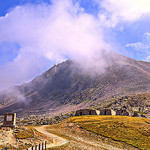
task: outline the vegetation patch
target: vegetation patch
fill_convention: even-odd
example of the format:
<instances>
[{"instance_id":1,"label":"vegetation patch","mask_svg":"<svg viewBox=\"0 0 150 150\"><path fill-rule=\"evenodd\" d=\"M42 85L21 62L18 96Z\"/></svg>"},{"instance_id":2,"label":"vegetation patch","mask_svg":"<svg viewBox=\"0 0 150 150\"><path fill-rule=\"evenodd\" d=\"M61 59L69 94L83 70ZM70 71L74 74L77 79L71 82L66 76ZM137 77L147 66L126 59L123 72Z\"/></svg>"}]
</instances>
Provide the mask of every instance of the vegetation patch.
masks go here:
<instances>
[{"instance_id":1,"label":"vegetation patch","mask_svg":"<svg viewBox=\"0 0 150 150\"><path fill-rule=\"evenodd\" d=\"M25 130L21 130L15 133L15 138L20 139L33 138L34 138L34 131L31 129L27 129Z\"/></svg>"},{"instance_id":2,"label":"vegetation patch","mask_svg":"<svg viewBox=\"0 0 150 150\"><path fill-rule=\"evenodd\" d=\"M50 148L47 149L49 150L78 150L78 148L76 147L72 147L69 143L61 146L58 146Z\"/></svg>"},{"instance_id":3,"label":"vegetation patch","mask_svg":"<svg viewBox=\"0 0 150 150\"><path fill-rule=\"evenodd\" d=\"M150 120L145 118L140 118L121 116L80 116L78 117L73 117L68 119L67 122L72 122L79 125L80 127L85 129L87 130L103 136L106 137L110 138L114 140L121 141L134 146L135 147L145 150L146 150L150 149Z\"/></svg>"}]
</instances>

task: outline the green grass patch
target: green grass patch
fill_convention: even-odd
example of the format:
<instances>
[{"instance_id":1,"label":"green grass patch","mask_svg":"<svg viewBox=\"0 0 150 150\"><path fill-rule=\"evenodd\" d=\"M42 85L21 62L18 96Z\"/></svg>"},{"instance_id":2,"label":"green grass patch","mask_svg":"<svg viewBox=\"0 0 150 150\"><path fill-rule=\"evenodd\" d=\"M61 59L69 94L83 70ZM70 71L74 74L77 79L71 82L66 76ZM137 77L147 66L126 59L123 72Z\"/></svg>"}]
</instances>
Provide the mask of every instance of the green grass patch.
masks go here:
<instances>
[{"instance_id":1,"label":"green grass patch","mask_svg":"<svg viewBox=\"0 0 150 150\"><path fill-rule=\"evenodd\" d=\"M73 117L68 119L67 122L72 122L79 125L83 128L87 130L103 136L106 137L110 138L114 140L121 141L134 146L135 147L145 150L149 150L150 148L150 120L145 118L132 117L120 116L81 116L77 117Z\"/></svg>"}]
</instances>

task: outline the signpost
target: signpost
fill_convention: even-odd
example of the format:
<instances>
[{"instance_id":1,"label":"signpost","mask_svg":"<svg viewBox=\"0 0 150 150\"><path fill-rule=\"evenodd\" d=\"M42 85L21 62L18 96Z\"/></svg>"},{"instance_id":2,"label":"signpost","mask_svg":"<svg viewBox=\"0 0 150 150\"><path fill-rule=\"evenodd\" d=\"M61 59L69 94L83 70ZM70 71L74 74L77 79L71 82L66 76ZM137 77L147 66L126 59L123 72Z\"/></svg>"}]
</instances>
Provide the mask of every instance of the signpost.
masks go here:
<instances>
[{"instance_id":1,"label":"signpost","mask_svg":"<svg viewBox=\"0 0 150 150\"><path fill-rule=\"evenodd\" d=\"M14 129L16 125L16 113L5 113L4 116L4 124L0 127L9 127Z\"/></svg>"}]
</instances>

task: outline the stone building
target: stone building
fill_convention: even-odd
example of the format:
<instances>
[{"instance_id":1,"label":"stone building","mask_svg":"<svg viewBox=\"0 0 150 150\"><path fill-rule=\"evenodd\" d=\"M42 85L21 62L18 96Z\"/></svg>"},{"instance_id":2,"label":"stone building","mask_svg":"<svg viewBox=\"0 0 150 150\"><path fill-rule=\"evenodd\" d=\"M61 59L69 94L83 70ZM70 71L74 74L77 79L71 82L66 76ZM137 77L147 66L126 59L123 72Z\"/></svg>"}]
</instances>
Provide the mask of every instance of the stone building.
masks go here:
<instances>
[{"instance_id":1,"label":"stone building","mask_svg":"<svg viewBox=\"0 0 150 150\"><path fill-rule=\"evenodd\" d=\"M138 113L136 112L134 112L132 116L133 117L139 117Z\"/></svg>"},{"instance_id":2,"label":"stone building","mask_svg":"<svg viewBox=\"0 0 150 150\"><path fill-rule=\"evenodd\" d=\"M125 109L121 109L116 111L116 115L129 116L129 111L128 113Z\"/></svg>"},{"instance_id":3,"label":"stone building","mask_svg":"<svg viewBox=\"0 0 150 150\"><path fill-rule=\"evenodd\" d=\"M98 111L97 110L89 109L80 109L82 110L77 110L75 114L75 116L89 115L98 115Z\"/></svg>"},{"instance_id":4,"label":"stone building","mask_svg":"<svg viewBox=\"0 0 150 150\"><path fill-rule=\"evenodd\" d=\"M100 115L112 115L112 113L110 109L101 109L100 111Z\"/></svg>"}]
</instances>

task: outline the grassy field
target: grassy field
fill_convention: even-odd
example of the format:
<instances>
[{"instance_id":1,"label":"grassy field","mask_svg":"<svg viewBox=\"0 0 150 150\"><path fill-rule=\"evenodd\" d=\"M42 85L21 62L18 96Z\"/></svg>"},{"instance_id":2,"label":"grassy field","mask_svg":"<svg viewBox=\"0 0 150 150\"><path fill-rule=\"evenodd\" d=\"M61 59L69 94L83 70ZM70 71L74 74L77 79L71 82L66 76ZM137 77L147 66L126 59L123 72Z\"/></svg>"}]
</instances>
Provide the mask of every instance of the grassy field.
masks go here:
<instances>
[{"instance_id":1,"label":"grassy field","mask_svg":"<svg viewBox=\"0 0 150 150\"><path fill-rule=\"evenodd\" d=\"M76 124L80 126L82 128L100 135L110 138L114 140L121 141L134 146L141 149L145 150L149 150L150 148L150 120L148 119L135 117L117 116L80 116L78 117L73 117L66 120L67 122L71 122Z\"/></svg>"}]
</instances>

